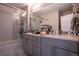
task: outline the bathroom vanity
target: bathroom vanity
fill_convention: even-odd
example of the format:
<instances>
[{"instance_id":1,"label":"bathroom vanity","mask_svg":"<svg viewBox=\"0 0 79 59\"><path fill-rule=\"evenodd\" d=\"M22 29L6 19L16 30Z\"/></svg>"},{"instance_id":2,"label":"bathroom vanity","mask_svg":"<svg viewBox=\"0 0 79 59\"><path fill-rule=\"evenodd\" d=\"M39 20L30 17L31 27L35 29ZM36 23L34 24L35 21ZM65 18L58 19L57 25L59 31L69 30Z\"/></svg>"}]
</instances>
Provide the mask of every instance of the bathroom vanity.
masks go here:
<instances>
[{"instance_id":1,"label":"bathroom vanity","mask_svg":"<svg viewBox=\"0 0 79 59\"><path fill-rule=\"evenodd\" d=\"M69 35L61 35L57 34L47 35L33 34L25 33L23 35L23 43L24 51L30 55L35 56L78 56L79 54L79 36L77 36L71 35L73 36Z\"/></svg>"}]
</instances>

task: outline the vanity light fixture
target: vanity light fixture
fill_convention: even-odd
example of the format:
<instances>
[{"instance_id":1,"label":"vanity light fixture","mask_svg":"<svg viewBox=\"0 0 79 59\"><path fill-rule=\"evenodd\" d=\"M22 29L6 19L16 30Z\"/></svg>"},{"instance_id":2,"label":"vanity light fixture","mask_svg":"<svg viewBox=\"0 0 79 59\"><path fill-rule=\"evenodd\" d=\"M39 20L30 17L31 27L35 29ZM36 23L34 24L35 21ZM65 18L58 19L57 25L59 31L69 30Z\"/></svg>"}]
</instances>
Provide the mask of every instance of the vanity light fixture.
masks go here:
<instances>
[{"instance_id":1,"label":"vanity light fixture","mask_svg":"<svg viewBox=\"0 0 79 59\"><path fill-rule=\"evenodd\" d=\"M17 16L17 20L21 19L20 18L20 16Z\"/></svg>"},{"instance_id":2,"label":"vanity light fixture","mask_svg":"<svg viewBox=\"0 0 79 59\"><path fill-rule=\"evenodd\" d=\"M26 12L25 12L21 15L24 16L26 15Z\"/></svg>"},{"instance_id":3,"label":"vanity light fixture","mask_svg":"<svg viewBox=\"0 0 79 59\"><path fill-rule=\"evenodd\" d=\"M17 21L18 20L20 19L20 12L17 12L13 15L15 15Z\"/></svg>"}]
</instances>

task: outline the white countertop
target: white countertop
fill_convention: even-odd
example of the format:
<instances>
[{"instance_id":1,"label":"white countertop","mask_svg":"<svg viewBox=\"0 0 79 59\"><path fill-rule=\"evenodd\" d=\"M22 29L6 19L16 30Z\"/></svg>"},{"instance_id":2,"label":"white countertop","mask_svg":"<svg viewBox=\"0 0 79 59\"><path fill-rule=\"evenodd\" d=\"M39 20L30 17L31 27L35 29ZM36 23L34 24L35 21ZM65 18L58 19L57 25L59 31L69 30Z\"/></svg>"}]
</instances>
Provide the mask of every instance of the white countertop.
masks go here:
<instances>
[{"instance_id":1,"label":"white countertop","mask_svg":"<svg viewBox=\"0 0 79 59\"><path fill-rule=\"evenodd\" d=\"M63 35L55 34L50 34L46 35L36 34L28 33L24 33L24 35L29 35L38 36L50 38L55 38L63 40L67 40L79 42L79 36L72 35L68 35L62 34Z\"/></svg>"}]
</instances>

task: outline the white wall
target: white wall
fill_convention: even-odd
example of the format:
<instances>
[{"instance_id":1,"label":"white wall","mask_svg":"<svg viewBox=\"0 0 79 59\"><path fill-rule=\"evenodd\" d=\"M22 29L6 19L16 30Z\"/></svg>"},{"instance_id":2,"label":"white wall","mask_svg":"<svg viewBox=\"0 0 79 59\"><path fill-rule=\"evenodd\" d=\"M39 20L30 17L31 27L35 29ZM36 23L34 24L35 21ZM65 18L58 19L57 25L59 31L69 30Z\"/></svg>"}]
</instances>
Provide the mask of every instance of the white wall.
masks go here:
<instances>
[{"instance_id":1,"label":"white wall","mask_svg":"<svg viewBox=\"0 0 79 59\"><path fill-rule=\"evenodd\" d=\"M52 11L48 13L42 15L42 17L47 19L49 25L53 26L56 31L57 34L59 31L59 13L57 9L56 11Z\"/></svg>"},{"instance_id":2,"label":"white wall","mask_svg":"<svg viewBox=\"0 0 79 59\"><path fill-rule=\"evenodd\" d=\"M13 36L12 37L13 32L12 34L13 30L12 25L12 20L13 16L11 14L3 12L4 11L0 11L0 41L12 40Z\"/></svg>"}]
</instances>

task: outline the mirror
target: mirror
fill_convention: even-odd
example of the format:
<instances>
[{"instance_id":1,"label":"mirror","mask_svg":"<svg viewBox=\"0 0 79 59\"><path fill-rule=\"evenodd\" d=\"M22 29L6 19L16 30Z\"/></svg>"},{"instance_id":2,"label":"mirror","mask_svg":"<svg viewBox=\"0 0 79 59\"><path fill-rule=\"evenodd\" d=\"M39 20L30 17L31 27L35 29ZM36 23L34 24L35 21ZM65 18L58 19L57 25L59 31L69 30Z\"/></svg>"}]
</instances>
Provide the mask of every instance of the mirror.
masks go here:
<instances>
[{"instance_id":1,"label":"mirror","mask_svg":"<svg viewBox=\"0 0 79 59\"><path fill-rule=\"evenodd\" d=\"M70 32L71 30L71 22L73 17L73 13L67 15L61 16L61 31L64 32Z\"/></svg>"},{"instance_id":2,"label":"mirror","mask_svg":"<svg viewBox=\"0 0 79 59\"><path fill-rule=\"evenodd\" d=\"M32 14L31 19L31 30L32 32L39 31L40 31L40 28L42 20L43 20L42 17L37 16Z\"/></svg>"}]
</instances>

